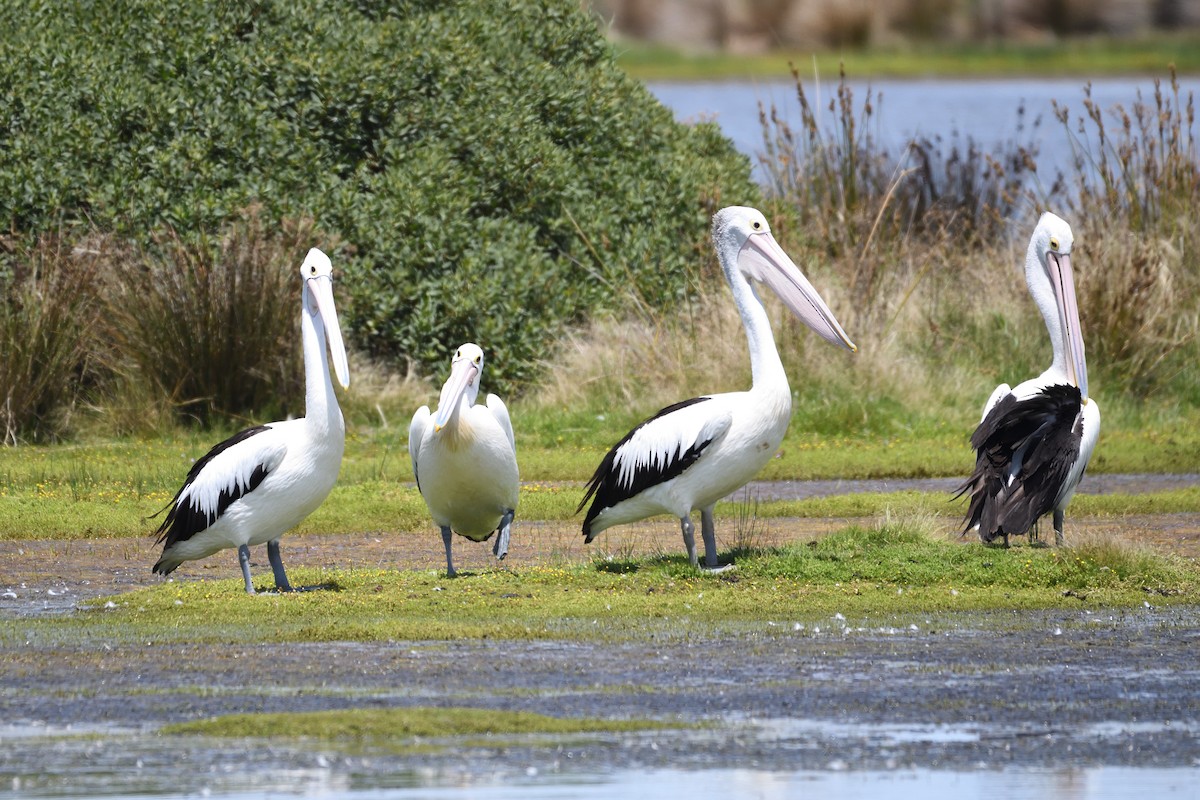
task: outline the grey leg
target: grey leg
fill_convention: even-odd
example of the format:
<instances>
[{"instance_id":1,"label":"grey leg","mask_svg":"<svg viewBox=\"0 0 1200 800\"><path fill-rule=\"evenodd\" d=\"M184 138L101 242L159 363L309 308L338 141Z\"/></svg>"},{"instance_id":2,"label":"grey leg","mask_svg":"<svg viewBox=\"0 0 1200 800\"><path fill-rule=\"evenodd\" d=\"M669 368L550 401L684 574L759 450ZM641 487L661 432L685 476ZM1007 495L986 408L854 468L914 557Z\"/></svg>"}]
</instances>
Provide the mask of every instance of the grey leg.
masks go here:
<instances>
[{"instance_id":1,"label":"grey leg","mask_svg":"<svg viewBox=\"0 0 1200 800\"><path fill-rule=\"evenodd\" d=\"M273 571L277 590L281 592L286 592L293 591L287 577L281 560L279 548L279 539L268 541L267 546L268 558Z\"/></svg>"},{"instance_id":2,"label":"grey leg","mask_svg":"<svg viewBox=\"0 0 1200 800\"><path fill-rule=\"evenodd\" d=\"M1055 543L1057 547L1062 547L1064 544L1063 526L1065 514L1063 510L1055 510L1053 516L1053 525L1055 533Z\"/></svg>"},{"instance_id":3,"label":"grey leg","mask_svg":"<svg viewBox=\"0 0 1200 800\"><path fill-rule=\"evenodd\" d=\"M691 566L694 568L699 568L694 536L694 526L689 516L680 517L683 538Z\"/></svg>"},{"instance_id":4,"label":"grey leg","mask_svg":"<svg viewBox=\"0 0 1200 800\"><path fill-rule=\"evenodd\" d=\"M452 529L448 526L441 526L441 532L445 550L447 566L447 575L452 578L456 577L457 573L453 566L451 553L452 541Z\"/></svg>"},{"instance_id":5,"label":"grey leg","mask_svg":"<svg viewBox=\"0 0 1200 800\"><path fill-rule=\"evenodd\" d=\"M706 566L710 569L716 568L718 563L717 548L715 538L715 526L713 516L714 507L710 506L701 510L702 534L705 549L706 561Z\"/></svg>"},{"instance_id":6,"label":"grey leg","mask_svg":"<svg viewBox=\"0 0 1200 800\"><path fill-rule=\"evenodd\" d=\"M514 518L514 510L508 509L504 514L499 525L497 537L493 547L493 551L498 560L503 560L508 552L508 549L512 523Z\"/></svg>"},{"instance_id":7,"label":"grey leg","mask_svg":"<svg viewBox=\"0 0 1200 800\"><path fill-rule=\"evenodd\" d=\"M244 544L238 547L238 557L245 584L245 589L248 594L256 594L251 578L249 563L250 561L250 554L248 545Z\"/></svg>"}]
</instances>

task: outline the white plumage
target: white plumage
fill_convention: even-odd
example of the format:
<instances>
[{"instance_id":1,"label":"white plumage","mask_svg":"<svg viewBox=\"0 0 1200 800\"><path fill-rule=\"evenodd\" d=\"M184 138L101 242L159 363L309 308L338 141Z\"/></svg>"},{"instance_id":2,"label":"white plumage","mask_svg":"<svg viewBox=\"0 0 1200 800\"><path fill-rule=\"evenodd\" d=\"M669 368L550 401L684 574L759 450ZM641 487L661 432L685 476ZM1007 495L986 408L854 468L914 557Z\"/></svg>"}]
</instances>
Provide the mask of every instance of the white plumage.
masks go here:
<instances>
[{"instance_id":1,"label":"white plumage","mask_svg":"<svg viewBox=\"0 0 1200 800\"><path fill-rule=\"evenodd\" d=\"M201 559L225 548L237 548L246 591L254 594L249 568L249 546L265 543L278 590L291 590L279 554L279 537L312 513L332 490L338 475L344 447L344 423L330 378L327 342L340 383L345 387L349 384L348 365L332 295L332 267L327 255L315 248L310 250L301 268L302 292L301 332L306 376L306 417L249 428L220 443L192 466L157 532L164 549L152 571L167 575L185 561Z\"/></svg>"},{"instance_id":2,"label":"white plumage","mask_svg":"<svg viewBox=\"0 0 1200 800\"><path fill-rule=\"evenodd\" d=\"M817 292L775 241L764 216L753 208L731 207L718 211L713 220L714 245L747 334L752 370L752 387L747 391L697 397L666 407L636 427L607 454L589 482L579 510L592 501L582 527L587 542L607 528L663 513L679 517L690 564L698 566L691 512L700 508L706 567L717 566L713 509L716 502L750 481L777 451L791 416L791 391L776 349L767 314L752 285L752 280L771 288L797 316L826 340L851 350L856 349Z\"/></svg>"},{"instance_id":3,"label":"white plumage","mask_svg":"<svg viewBox=\"0 0 1200 800\"><path fill-rule=\"evenodd\" d=\"M451 375L442 388L436 416L424 405L415 413L410 424L409 449L416 481L433 519L442 532L448 576L456 576L452 558L452 531L473 541L484 541L499 532L492 552L501 560L507 553L513 517L518 504L519 482L514 436L509 413L501 398L488 393L485 406L475 405L483 368L483 350L475 343L465 343L453 357Z\"/></svg>"}]
</instances>

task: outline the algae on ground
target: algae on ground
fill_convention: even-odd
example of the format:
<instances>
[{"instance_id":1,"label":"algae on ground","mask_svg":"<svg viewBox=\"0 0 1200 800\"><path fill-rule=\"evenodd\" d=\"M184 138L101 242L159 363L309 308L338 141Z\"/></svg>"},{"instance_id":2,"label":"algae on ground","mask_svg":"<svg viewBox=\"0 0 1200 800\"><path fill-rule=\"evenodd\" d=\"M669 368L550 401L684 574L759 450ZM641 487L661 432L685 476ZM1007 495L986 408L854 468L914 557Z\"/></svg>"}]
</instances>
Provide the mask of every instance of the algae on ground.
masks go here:
<instances>
[{"instance_id":1,"label":"algae on ground","mask_svg":"<svg viewBox=\"0 0 1200 800\"><path fill-rule=\"evenodd\" d=\"M602 733L611 733L693 727L687 724L641 719L562 718L527 712L474 708L413 707L384 709L364 708L312 712L235 714L167 725L160 730L165 734L192 734L229 737L301 737L325 740L386 741L401 739L470 736Z\"/></svg>"}]
</instances>

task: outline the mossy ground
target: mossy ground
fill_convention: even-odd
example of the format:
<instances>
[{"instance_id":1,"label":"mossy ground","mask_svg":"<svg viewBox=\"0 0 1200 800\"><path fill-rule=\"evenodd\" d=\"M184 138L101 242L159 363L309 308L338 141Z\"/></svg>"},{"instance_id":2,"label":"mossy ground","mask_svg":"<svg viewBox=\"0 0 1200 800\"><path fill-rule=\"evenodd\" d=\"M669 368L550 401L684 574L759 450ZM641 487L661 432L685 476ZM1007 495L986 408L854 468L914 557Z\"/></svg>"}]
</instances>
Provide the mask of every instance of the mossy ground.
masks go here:
<instances>
[{"instance_id":1,"label":"mossy ground","mask_svg":"<svg viewBox=\"0 0 1200 800\"><path fill-rule=\"evenodd\" d=\"M684 723L674 724L658 720L575 718L554 717L535 713L478 708L449 708L414 707L382 709L363 708L301 713L272 713L227 715L165 726L161 732L168 734L197 734L215 736L297 738L392 743L402 740L472 736L517 736L543 734L573 734L657 730L672 727L693 727Z\"/></svg>"},{"instance_id":2,"label":"mossy ground","mask_svg":"<svg viewBox=\"0 0 1200 800\"><path fill-rule=\"evenodd\" d=\"M1200 568L1190 560L1110 541L1085 542L1071 548L985 547L929 532L929 524L921 520L852 526L817 539L776 548L736 548L722 555L735 568L719 573L693 570L682 556L599 558L587 563L485 569L448 580L440 570L295 569L291 581L312 591L245 596L238 578L165 583L94 602L80 614L32 621L17 633L0 634L0 644L13 645L12 636L116 643L222 643L494 639L624 640L697 636L805 624L840 613L871 619L935 611L1137 605L1145 602L1200 602Z\"/></svg>"}]
</instances>

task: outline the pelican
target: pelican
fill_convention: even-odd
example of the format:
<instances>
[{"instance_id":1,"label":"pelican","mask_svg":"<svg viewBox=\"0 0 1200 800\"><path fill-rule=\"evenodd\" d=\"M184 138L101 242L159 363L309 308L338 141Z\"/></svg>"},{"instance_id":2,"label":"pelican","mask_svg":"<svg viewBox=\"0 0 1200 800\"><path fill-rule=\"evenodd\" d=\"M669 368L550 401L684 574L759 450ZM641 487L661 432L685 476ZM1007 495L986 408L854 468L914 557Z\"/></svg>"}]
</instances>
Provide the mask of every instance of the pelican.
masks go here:
<instances>
[{"instance_id":1,"label":"pelican","mask_svg":"<svg viewBox=\"0 0 1200 800\"><path fill-rule=\"evenodd\" d=\"M164 548L152 571L167 576L184 561L202 559L224 548L236 548L247 594L255 594L250 573L249 546L265 543L278 591L291 590L279 553L279 538L315 510L329 493L337 480L344 447L344 422L330 378L327 344L341 386L349 386L348 364L333 298L331 261L321 250L310 249L301 267L301 330L306 380L306 417L251 427L216 445L190 468L182 486L164 510L170 509L156 533Z\"/></svg>"},{"instance_id":2,"label":"pelican","mask_svg":"<svg viewBox=\"0 0 1200 800\"><path fill-rule=\"evenodd\" d=\"M452 532L477 542L486 540L498 532L492 551L499 560L507 555L512 522L518 502L519 480L513 431L508 411L501 398L488 393L485 406L476 404L484 362L482 349L472 342L460 346L452 359L451 374L441 390L436 415L424 405L415 412L410 425L409 448L416 483L435 523L439 526L444 544L448 577L457 576L452 559Z\"/></svg>"},{"instance_id":3,"label":"pelican","mask_svg":"<svg viewBox=\"0 0 1200 800\"><path fill-rule=\"evenodd\" d=\"M970 439L978 457L974 471L955 496L970 495L965 532L977 527L982 542L988 543L1001 536L1008 547L1008 536L1029 533L1031 542L1037 539L1032 529L1041 517L1052 511L1056 545L1063 545L1063 516L1088 464L1098 438L1101 416L1096 402L1088 396L1087 370L1071 265L1073 237L1069 224L1049 211L1043 214L1028 245L1025 269L1028 288L1045 321L1053 349L1053 362L1042 374L1011 389L1006 383L997 387L985 405L982 420Z\"/></svg>"},{"instance_id":4,"label":"pelican","mask_svg":"<svg viewBox=\"0 0 1200 800\"><path fill-rule=\"evenodd\" d=\"M714 215L712 234L717 255L743 323L748 341L752 373L751 390L696 397L667 406L634 428L608 452L589 481L577 513L592 500L581 529L587 543L605 529L663 513L679 518L690 565L698 567L691 512L700 509L706 567L717 568L717 555L713 514L715 503L748 482L773 457L783 439L791 414L791 391L771 333L769 317L751 282L758 281L774 291L794 314L826 340L853 351L857 350L818 293L773 238L764 214L750 207L727 207Z\"/></svg>"}]
</instances>

